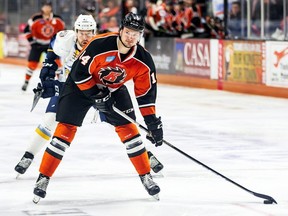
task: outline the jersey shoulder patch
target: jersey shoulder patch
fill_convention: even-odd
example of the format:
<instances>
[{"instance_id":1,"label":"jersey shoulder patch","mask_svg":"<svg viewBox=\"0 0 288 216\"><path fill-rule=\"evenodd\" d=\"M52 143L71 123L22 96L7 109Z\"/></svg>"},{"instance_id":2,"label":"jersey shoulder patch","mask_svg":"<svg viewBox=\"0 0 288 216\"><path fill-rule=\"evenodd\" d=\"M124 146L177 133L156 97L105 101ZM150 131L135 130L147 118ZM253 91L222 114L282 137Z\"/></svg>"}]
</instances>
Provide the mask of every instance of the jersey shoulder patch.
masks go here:
<instances>
[{"instance_id":1,"label":"jersey shoulder patch","mask_svg":"<svg viewBox=\"0 0 288 216\"><path fill-rule=\"evenodd\" d=\"M76 40L76 35L74 31L72 30L64 30L57 33L57 34L52 48L55 54L61 57L65 57L68 55L75 44Z\"/></svg>"}]
</instances>

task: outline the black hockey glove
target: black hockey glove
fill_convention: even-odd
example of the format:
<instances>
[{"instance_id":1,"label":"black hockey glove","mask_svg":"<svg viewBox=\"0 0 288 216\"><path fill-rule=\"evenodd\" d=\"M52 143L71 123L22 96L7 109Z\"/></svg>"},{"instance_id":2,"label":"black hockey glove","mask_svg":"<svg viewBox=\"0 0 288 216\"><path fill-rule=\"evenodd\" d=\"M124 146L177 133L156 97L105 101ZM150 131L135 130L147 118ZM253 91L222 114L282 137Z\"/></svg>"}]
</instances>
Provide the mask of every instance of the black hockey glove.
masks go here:
<instances>
[{"instance_id":1,"label":"black hockey glove","mask_svg":"<svg viewBox=\"0 0 288 216\"><path fill-rule=\"evenodd\" d=\"M55 96L59 96L59 93L63 85L63 83L62 83L57 80L46 80L46 81L41 82L43 83L38 83L38 87L39 85L40 84L43 90L43 92L41 96L43 98L49 98Z\"/></svg>"},{"instance_id":2,"label":"black hockey glove","mask_svg":"<svg viewBox=\"0 0 288 216\"><path fill-rule=\"evenodd\" d=\"M41 80L42 84L43 84L44 81L48 80L55 79L55 71L56 71L58 67L56 63L45 63L44 61L43 66L40 72L40 76L39 76Z\"/></svg>"},{"instance_id":3,"label":"black hockey glove","mask_svg":"<svg viewBox=\"0 0 288 216\"><path fill-rule=\"evenodd\" d=\"M92 106L97 109L101 112L107 112L109 113L114 112L113 107L112 107L115 101L108 88L104 88L106 89L100 90L100 92L92 98L95 100L95 104Z\"/></svg>"},{"instance_id":4,"label":"black hockey glove","mask_svg":"<svg viewBox=\"0 0 288 216\"><path fill-rule=\"evenodd\" d=\"M148 116L144 116L144 120L150 133L146 135L146 138L154 144L155 144L156 147L161 146L163 142L163 131L162 126L161 117L158 118L154 115L150 115Z\"/></svg>"}]
</instances>

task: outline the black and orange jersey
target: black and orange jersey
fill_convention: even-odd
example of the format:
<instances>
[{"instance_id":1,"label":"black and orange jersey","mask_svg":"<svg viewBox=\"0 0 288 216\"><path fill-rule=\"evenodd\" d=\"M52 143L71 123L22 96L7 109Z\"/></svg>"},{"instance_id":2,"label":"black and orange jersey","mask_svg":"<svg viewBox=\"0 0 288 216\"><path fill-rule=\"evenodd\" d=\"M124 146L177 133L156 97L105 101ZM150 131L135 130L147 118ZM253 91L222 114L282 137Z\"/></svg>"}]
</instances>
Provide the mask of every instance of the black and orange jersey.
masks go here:
<instances>
[{"instance_id":1,"label":"black and orange jersey","mask_svg":"<svg viewBox=\"0 0 288 216\"><path fill-rule=\"evenodd\" d=\"M48 45L52 37L58 32L65 29L65 24L61 17L52 13L49 19L44 19L42 13L37 13L32 16L28 21L27 25L24 30L24 32L26 35L27 40L30 42L34 42L45 45Z\"/></svg>"},{"instance_id":2,"label":"black and orange jersey","mask_svg":"<svg viewBox=\"0 0 288 216\"><path fill-rule=\"evenodd\" d=\"M131 49L125 59L121 60L120 54L118 50L117 43L121 43L118 38L118 33L108 33L95 36L86 47L82 51L78 59L73 64L70 75L73 80L81 91L89 97L93 97L94 91L99 86L107 86L112 92L116 90L129 80L133 80L134 84L134 91L141 112L143 116L155 114L156 86L156 71L154 63L150 54L142 46L138 44Z\"/></svg>"}]
</instances>

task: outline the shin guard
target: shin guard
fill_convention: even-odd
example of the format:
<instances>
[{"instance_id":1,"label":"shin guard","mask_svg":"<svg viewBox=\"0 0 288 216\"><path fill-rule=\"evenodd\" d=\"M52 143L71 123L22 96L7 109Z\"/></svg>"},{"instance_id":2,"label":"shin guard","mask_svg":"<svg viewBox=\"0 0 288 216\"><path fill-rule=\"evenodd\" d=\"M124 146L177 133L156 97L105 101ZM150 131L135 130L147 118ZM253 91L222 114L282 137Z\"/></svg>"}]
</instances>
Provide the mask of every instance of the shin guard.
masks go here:
<instances>
[{"instance_id":1,"label":"shin guard","mask_svg":"<svg viewBox=\"0 0 288 216\"><path fill-rule=\"evenodd\" d=\"M46 149L44 154L42 160L39 171L43 174L49 177L51 177L54 173L61 161L67 148L71 145L70 144L74 138L77 128L76 126L60 123L59 122L55 131L54 136L52 140Z\"/></svg>"}]
</instances>

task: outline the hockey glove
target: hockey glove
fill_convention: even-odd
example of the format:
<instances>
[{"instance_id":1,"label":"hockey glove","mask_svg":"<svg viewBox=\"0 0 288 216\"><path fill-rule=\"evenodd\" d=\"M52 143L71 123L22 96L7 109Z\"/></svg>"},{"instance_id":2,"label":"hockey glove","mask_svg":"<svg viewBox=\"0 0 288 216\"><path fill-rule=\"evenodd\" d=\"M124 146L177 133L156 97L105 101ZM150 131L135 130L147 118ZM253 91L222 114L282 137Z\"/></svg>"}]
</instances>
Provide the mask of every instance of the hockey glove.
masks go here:
<instances>
[{"instance_id":1,"label":"hockey glove","mask_svg":"<svg viewBox=\"0 0 288 216\"><path fill-rule=\"evenodd\" d=\"M161 117L158 118L154 115L147 115L149 116L144 116L144 120L150 133L146 135L146 138L154 144L155 144L156 147L161 146L163 142L163 131L162 126Z\"/></svg>"},{"instance_id":2,"label":"hockey glove","mask_svg":"<svg viewBox=\"0 0 288 216\"><path fill-rule=\"evenodd\" d=\"M59 93L62 87L63 83L62 83L57 80L45 80L47 81L43 81L42 84L43 92L41 96L43 98L49 98L55 96L59 96Z\"/></svg>"},{"instance_id":3,"label":"hockey glove","mask_svg":"<svg viewBox=\"0 0 288 216\"><path fill-rule=\"evenodd\" d=\"M54 79L55 77L55 71L56 71L58 67L56 63L45 63L44 61L43 66L40 72L40 76L39 76L41 80L41 81L43 85L43 82L47 80Z\"/></svg>"},{"instance_id":4,"label":"hockey glove","mask_svg":"<svg viewBox=\"0 0 288 216\"><path fill-rule=\"evenodd\" d=\"M92 106L97 109L101 112L107 112L109 113L114 112L113 107L112 107L114 103L115 102L113 97L112 97L111 93L108 88L104 88L106 89L100 90L100 92L98 94L93 97L95 101L95 104Z\"/></svg>"}]
</instances>

